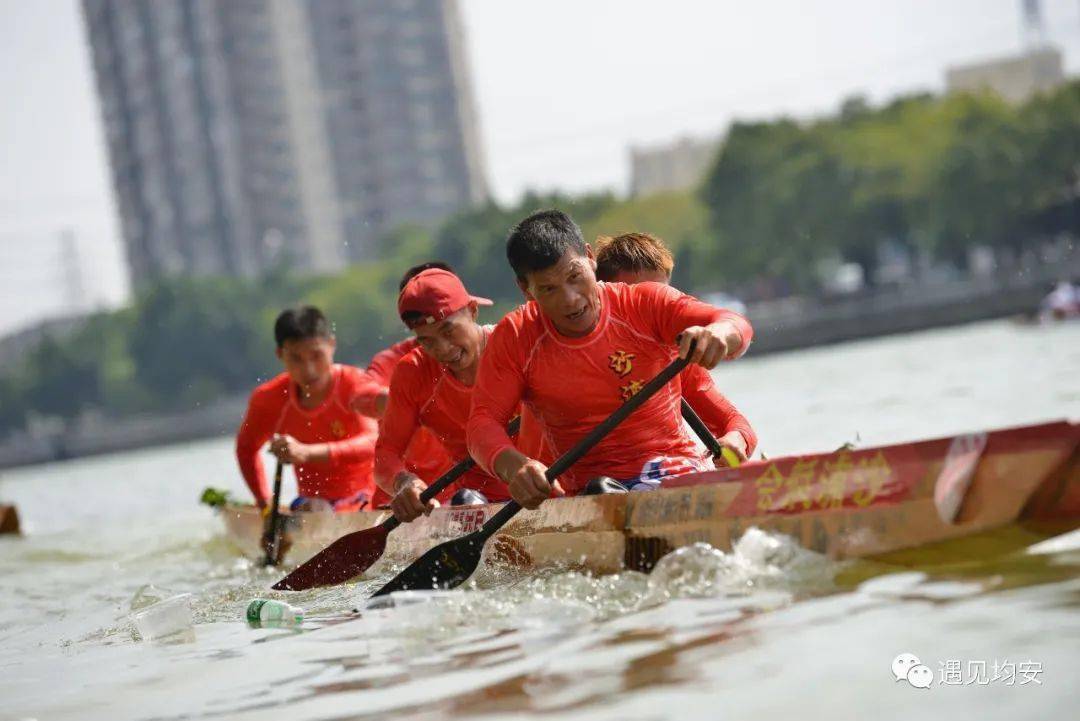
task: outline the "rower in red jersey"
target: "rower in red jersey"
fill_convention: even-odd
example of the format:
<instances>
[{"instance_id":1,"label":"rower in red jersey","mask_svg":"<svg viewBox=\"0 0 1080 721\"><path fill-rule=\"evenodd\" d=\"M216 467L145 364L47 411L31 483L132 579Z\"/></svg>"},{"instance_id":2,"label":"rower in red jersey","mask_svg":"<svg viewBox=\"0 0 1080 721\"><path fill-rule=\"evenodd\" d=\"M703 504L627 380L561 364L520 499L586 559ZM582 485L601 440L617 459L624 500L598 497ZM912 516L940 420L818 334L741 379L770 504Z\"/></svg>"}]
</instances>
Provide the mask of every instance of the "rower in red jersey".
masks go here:
<instances>
[{"instance_id":1,"label":"rower in red jersey","mask_svg":"<svg viewBox=\"0 0 1080 721\"><path fill-rule=\"evenodd\" d=\"M418 347L400 360L393 373L387 406L376 448L375 480L385 490L395 494L391 507L400 520L409 521L434 507L435 503L421 504L419 496L427 484L403 467L402 454L418 428L427 428L439 439L452 458L463 459L468 455L465 434L476 374L491 328L477 323L478 306L491 305L491 301L470 295L456 275L442 268L429 268L415 275L404 285L398 300L398 310L402 320L416 335ZM479 468L473 468L458 481L460 489L451 502L456 504L509 500L509 493L504 483ZM531 431L524 429L521 435L523 444ZM536 426L522 422L531 429L535 437Z\"/></svg>"},{"instance_id":2,"label":"rower in red jersey","mask_svg":"<svg viewBox=\"0 0 1080 721\"><path fill-rule=\"evenodd\" d=\"M601 236L596 241L597 279L602 281L635 284L642 282L657 282L669 286L674 266L674 258L662 239L647 233L630 232L613 237ZM717 389L709 372L700 365L690 365L680 374L683 397L698 414L722 447L729 448L740 461L746 461L756 448L757 436L747 418ZM718 465L728 465L721 453L712 459Z\"/></svg>"},{"instance_id":3,"label":"rower in red jersey","mask_svg":"<svg viewBox=\"0 0 1080 721\"><path fill-rule=\"evenodd\" d=\"M751 325L739 315L707 305L668 286L655 283L632 285L596 281L596 262L577 225L563 212L548 209L529 216L511 230L507 243L507 256L528 302L501 320L492 334L480 364L467 431L469 449L481 467L507 481L512 497L526 508L534 508L553 493L580 493L592 479L608 476L631 488L652 488L667 477L712 467L685 429L680 415L681 386L677 377L604 438L554 485L545 480L546 464L514 448L504 428L520 403L538 418L550 453L562 455L678 356L709 369L722 360L740 357L752 339Z\"/></svg>"},{"instance_id":4,"label":"rower in red jersey","mask_svg":"<svg viewBox=\"0 0 1080 721\"><path fill-rule=\"evenodd\" d=\"M398 342L376 354L366 368L366 380L361 386L353 403L354 410L380 420L384 415L389 395L389 385L394 370L401 359L419 345L415 336ZM426 427L421 426L416 430L402 458L406 470L414 474L428 485L452 467L456 461L449 456L442 444ZM437 268L453 272L449 265L440 261L432 261L411 267L403 276L399 283L399 293L412 277L424 270ZM374 507L381 508L389 506L392 496L376 484ZM450 500L453 490L451 486L436 497L443 502Z\"/></svg>"},{"instance_id":5,"label":"rower in red jersey","mask_svg":"<svg viewBox=\"0 0 1080 721\"><path fill-rule=\"evenodd\" d=\"M259 449L270 440L270 450L280 461L294 465L300 497L294 507L299 508L328 505L339 511L359 510L369 505L374 492L373 459L377 427L375 420L357 413L352 407L357 390L365 380L365 373L357 368L334 363L335 340L326 317L316 308L308 306L282 312L275 322L274 331L278 356L286 371L257 387L251 396L246 414L237 434L236 453L241 471L259 506L266 507L270 498Z\"/></svg>"}]
</instances>

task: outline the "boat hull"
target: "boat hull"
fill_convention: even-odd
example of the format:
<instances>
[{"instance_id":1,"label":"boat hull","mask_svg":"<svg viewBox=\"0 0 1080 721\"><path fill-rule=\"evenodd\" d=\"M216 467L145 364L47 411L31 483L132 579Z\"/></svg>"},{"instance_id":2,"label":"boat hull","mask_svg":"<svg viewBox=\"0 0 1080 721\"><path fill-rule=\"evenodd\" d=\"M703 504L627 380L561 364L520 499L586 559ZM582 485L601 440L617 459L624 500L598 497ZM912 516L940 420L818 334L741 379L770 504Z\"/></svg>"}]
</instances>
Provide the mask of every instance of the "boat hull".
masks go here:
<instances>
[{"instance_id":1,"label":"boat hull","mask_svg":"<svg viewBox=\"0 0 1080 721\"><path fill-rule=\"evenodd\" d=\"M488 559L525 568L560 566L609 573L625 569L647 570L669 550L701 541L726 550L750 526L794 536L803 546L835 558L866 557L971 535L1022 520L1055 522L1066 527L1080 525L1080 425L1060 422L920 442L784 458L680 477L656 491L549 500L536 510L519 513L487 546ZM386 560L405 563L438 543L479 528L499 505L437 509L429 516L396 529L388 538ZM288 516L286 563L297 565L345 533L371 527L388 517L383 511L347 514L299 513ZM263 518L252 506L228 506L221 510L228 536L251 558L259 557Z\"/></svg>"}]
</instances>

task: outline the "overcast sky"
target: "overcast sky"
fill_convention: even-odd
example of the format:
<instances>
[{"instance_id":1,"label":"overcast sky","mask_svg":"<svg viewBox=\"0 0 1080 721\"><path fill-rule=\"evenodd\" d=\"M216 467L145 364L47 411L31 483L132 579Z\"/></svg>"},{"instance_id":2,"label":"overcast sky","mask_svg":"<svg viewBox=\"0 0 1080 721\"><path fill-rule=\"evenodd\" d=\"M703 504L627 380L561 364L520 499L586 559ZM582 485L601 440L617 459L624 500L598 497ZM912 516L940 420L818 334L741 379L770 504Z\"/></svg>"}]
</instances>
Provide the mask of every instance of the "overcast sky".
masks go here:
<instances>
[{"instance_id":1,"label":"overcast sky","mask_svg":"<svg viewBox=\"0 0 1080 721\"><path fill-rule=\"evenodd\" d=\"M942 89L945 66L1016 52L1021 46L1020 0L649 0L461 0L489 182L499 200L513 200L527 188L578 190L610 188L623 192L628 183L628 147L669 141L683 135L719 135L733 118L816 115L831 111L843 97L860 92L879 102L901 92ZM65 302L59 235L67 227L76 233L87 303L119 303L127 291L88 50L76 0L0 0L0 96L5 99L0 129L0 332L61 309ZM1080 0L1042 0L1049 39L1065 51L1067 70L1080 73Z\"/></svg>"}]
</instances>

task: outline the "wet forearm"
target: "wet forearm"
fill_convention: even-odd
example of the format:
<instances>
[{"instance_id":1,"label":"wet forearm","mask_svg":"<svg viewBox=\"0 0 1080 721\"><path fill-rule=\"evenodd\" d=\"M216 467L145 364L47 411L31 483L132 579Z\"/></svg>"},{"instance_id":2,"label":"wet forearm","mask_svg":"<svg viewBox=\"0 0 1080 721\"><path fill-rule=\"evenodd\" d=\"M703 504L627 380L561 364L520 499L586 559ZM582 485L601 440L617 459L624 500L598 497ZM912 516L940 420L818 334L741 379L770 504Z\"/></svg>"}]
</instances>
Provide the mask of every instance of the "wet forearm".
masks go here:
<instances>
[{"instance_id":1,"label":"wet forearm","mask_svg":"<svg viewBox=\"0 0 1080 721\"><path fill-rule=\"evenodd\" d=\"M497 477L508 483L521 467L529 458L512 446L502 451L495 457L492 469Z\"/></svg>"}]
</instances>

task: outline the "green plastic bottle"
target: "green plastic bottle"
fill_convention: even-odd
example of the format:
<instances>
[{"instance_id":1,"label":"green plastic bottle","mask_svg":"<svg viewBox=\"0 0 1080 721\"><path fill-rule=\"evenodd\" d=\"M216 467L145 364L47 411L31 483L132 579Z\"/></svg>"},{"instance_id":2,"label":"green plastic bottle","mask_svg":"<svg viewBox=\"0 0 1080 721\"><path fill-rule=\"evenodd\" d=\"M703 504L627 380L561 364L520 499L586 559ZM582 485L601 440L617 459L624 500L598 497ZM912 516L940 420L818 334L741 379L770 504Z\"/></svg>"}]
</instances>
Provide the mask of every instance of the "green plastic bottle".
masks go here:
<instances>
[{"instance_id":1,"label":"green plastic bottle","mask_svg":"<svg viewBox=\"0 0 1080 721\"><path fill-rule=\"evenodd\" d=\"M260 628L298 627L302 624L304 616L302 610L282 601L269 599L254 599L249 604L246 611L247 622L253 627Z\"/></svg>"}]
</instances>

